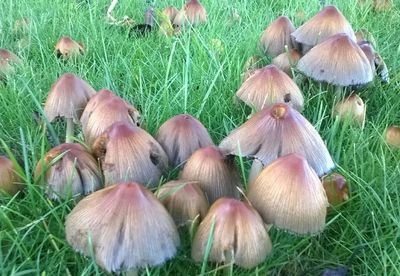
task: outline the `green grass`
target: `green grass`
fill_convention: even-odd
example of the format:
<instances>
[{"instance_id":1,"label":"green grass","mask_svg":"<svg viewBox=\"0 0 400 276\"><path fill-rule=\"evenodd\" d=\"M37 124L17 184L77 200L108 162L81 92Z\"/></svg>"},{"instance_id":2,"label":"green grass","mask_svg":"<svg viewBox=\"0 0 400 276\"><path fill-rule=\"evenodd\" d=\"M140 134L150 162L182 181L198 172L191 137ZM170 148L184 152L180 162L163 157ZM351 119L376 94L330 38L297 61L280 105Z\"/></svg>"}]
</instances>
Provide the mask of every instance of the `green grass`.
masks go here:
<instances>
[{"instance_id":1,"label":"green grass","mask_svg":"<svg viewBox=\"0 0 400 276\"><path fill-rule=\"evenodd\" d=\"M104 24L104 16L109 0L94 1L54 0L1 0L0 5L0 46L14 51L24 60L24 64L6 86L0 84L0 136L19 162L27 184L25 191L14 197L1 197L0 202L0 274L5 275L66 275L67 270L73 275L91 275L104 273L90 258L86 258L74 252L65 241L64 226L65 217L74 206L73 200L61 203L51 202L45 198L42 187L36 186L32 179L32 173L37 162L50 145L43 130L34 121L32 113L40 111L35 101L42 104L52 83L64 72L74 72L90 82L96 90L109 88L135 105L142 113L147 130L153 134L162 123L171 116L185 112L196 115L209 130L216 144L231 130L245 121L249 114L248 109L233 104L232 97L241 83L242 66L249 56L258 53L257 45L260 33L277 16L285 14L298 26L321 8L319 1L251 1L203 0L209 14L209 23L177 38L167 38L156 35L145 38L129 38L124 30ZM329 214L325 231L315 237L299 237L271 228L270 234L274 249L265 262L251 271L233 267L234 275L318 275L324 268L347 265L353 275L400 275L400 151L387 147L382 135L387 125L400 124L400 9L400 1L395 0L396 8L388 12L376 13L368 7L359 7L354 0L328 1L337 5L356 29L366 28L373 34L391 73L391 83L383 86L378 81L359 92L367 105L367 122L364 129L340 123L330 116L334 101L331 88L314 84L302 87L306 100L304 114L319 130L338 166L338 170L350 181L351 200ZM213 264L196 264L190 258L190 245L188 236L184 235L178 256L163 266L141 271L150 275L196 275L205 268L206 274L215 275L223 272L223 268ZM64 63L58 60L53 53L55 43L61 35L69 35L86 45L87 52L78 63ZM14 35L11 30L15 20L24 16L31 18L30 46L21 50L17 48ZM127 15L141 21L145 7L145 0L121 0L114 13L117 18ZM229 25L229 14L235 7L243 18L240 24ZM214 37L220 39L225 47L224 53L219 54L213 49L211 41ZM164 7L171 3L181 7L182 1L157 1L157 7ZM63 125L57 122L54 126L60 140L64 139ZM306 19L295 14L300 11L304 11ZM0 150L6 152L4 145Z\"/></svg>"}]
</instances>

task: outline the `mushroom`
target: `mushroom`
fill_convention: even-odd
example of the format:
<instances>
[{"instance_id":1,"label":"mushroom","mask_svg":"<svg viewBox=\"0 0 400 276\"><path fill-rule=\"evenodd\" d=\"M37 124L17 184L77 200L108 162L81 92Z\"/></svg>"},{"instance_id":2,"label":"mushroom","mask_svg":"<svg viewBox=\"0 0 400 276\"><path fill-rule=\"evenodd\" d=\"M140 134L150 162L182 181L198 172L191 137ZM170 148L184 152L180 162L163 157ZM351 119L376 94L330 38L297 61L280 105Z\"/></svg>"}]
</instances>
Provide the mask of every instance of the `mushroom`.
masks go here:
<instances>
[{"instance_id":1,"label":"mushroom","mask_svg":"<svg viewBox=\"0 0 400 276\"><path fill-rule=\"evenodd\" d=\"M99 136L109 127L114 123L119 121L128 123L132 125L140 126L140 114L136 108L129 104L121 98L112 93L110 90L103 89L90 99L81 117L81 120L84 138L86 143L91 147L98 136Z\"/></svg>"},{"instance_id":2,"label":"mushroom","mask_svg":"<svg viewBox=\"0 0 400 276\"><path fill-rule=\"evenodd\" d=\"M357 94L353 93L346 99L339 102L335 105L334 114L340 118L338 119L344 120L348 120L355 123L359 124L360 126L364 126L366 114L366 108L363 101Z\"/></svg>"},{"instance_id":3,"label":"mushroom","mask_svg":"<svg viewBox=\"0 0 400 276\"><path fill-rule=\"evenodd\" d=\"M136 271L141 268L160 265L175 256L180 242L178 232L173 220L164 207L148 189L137 183L132 182L114 185L96 192L80 201L66 218L65 229L67 242L77 251L87 256L93 254L97 264L108 272Z\"/></svg>"},{"instance_id":4,"label":"mushroom","mask_svg":"<svg viewBox=\"0 0 400 276\"><path fill-rule=\"evenodd\" d=\"M266 229L261 217L251 205L232 198L219 198L211 207L205 218L198 228L192 243L192 258L197 262L202 262L206 253L210 249L208 259L214 262L229 264L234 263L241 267L249 269L254 267L263 262L272 249L272 245ZM208 249L211 236L211 248Z\"/></svg>"},{"instance_id":5,"label":"mushroom","mask_svg":"<svg viewBox=\"0 0 400 276\"><path fill-rule=\"evenodd\" d=\"M195 25L202 23L206 23L207 19L207 13L205 9L199 0L190 0L185 4L184 9L186 18L190 24Z\"/></svg>"},{"instance_id":6,"label":"mushroom","mask_svg":"<svg viewBox=\"0 0 400 276\"><path fill-rule=\"evenodd\" d=\"M6 81L7 77L15 73L15 65L20 65L22 64L22 60L17 56L13 53L6 49L0 48L0 81Z\"/></svg>"},{"instance_id":7,"label":"mushroom","mask_svg":"<svg viewBox=\"0 0 400 276\"><path fill-rule=\"evenodd\" d=\"M96 161L90 153L88 153L84 147L78 144L66 143L57 146L48 151L43 158L44 159L38 161L35 171L35 177L41 183L46 185L46 192L49 198L54 199L66 198L71 195L74 196L86 195L101 188L102 186L102 175Z\"/></svg>"},{"instance_id":8,"label":"mushroom","mask_svg":"<svg viewBox=\"0 0 400 276\"><path fill-rule=\"evenodd\" d=\"M70 143L74 134L74 123L78 123L84 109L90 98L95 95L96 91L86 82L75 75L70 73L66 73L59 78L52 86L45 103L44 111L47 118L51 123L55 118L60 117L65 118L67 126L66 129L66 143Z\"/></svg>"},{"instance_id":9,"label":"mushroom","mask_svg":"<svg viewBox=\"0 0 400 276\"><path fill-rule=\"evenodd\" d=\"M269 65L258 70L244 82L236 93L237 97L248 105L255 108L258 111L276 103L290 103L296 109L301 110L304 102L303 96L299 88L291 78L277 67L274 65Z\"/></svg>"},{"instance_id":10,"label":"mushroom","mask_svg":"<svg viewBox=\"0 0 400 276\"><path fill-rule=\"evenodd\" d=\"M398 126L391 126L386 129L385 138L387 144L396 148L400 148L400 127Z\"/></svg>"},{"instance_id":11,"label":"mushroom","mask_svg":"<svg viewBox=\"0 0 400 276\"><path fill-rule=\"evenodd\" d=\"M159 183L160 177L168 165L168 158L161 146L153 137L144 130L131 124L124 122L116 122L106 129L104 133L97 138L93 144L92 150L95 156L100 160L105 180L106 187L115 183L127 181L135 181L151 187L156 187Z\"/></svg>"},{"instance_id":12,"label":"mushroom","mask_svg":"<svg viewBox=\"0 0 400 276\"><path fill-rule=\"evenodd\" d=\"M316 45L326 40L330 37L336 34L340 33L344 33L348 35L349 39L355 42L356 40L355 34L350 24L340 11L334 6L327 6L313 17L301 26L291 34L297 42L302 44L302 50L304 54L310 49ZM329 61L336 60L330 57ZM330 51L325 54L330 56ZM337 46L339 50L341 46Z\"/></svg>"},{"instance_id":13,"label":"mushroom","mask_svg":"<svg viewBox=\"0 0 400 276\"><path fill-rule=\"evenodd\" d=\"M260 214L266 224L273 224L277 227L292 232L299 234L315 234L323 230L325 224L328 202L324 189L316 173L308 164L307 160L301 154L290 154L279 158L265 168L263 170L254 182L250 183L247 196L252 205Z\"/></svg>"},{"instance_id":14,"label":"mushroom","mask_svg":"<svg viewBox=\"0 0 400 276\"><path fill-rule=\"evenodd\" d=\"M267 27L263 33L260 40L260 46L264 53L272 57L275 57L285 52L285 47L290 50L296 47L296 46L290 35L290 34L296 30L294 26L288 17L284 16L280 16Z\"/></svg>"},{"instance_id":15,"label":"mushroom","mask_svg":"<svg viewBox=\"0 0 400 276\"><path fill-rule=\"evenodd\" d=\"M2 192L3 193L11 195L15 195L18 192L24 188L21 177L17 174L16 169L12 161L6 157L4 156L0 156L0 196Z\"/></svg>"},{"instance_id":16,"label":"mushroom","mask_svg":"<svg viewBox=\"0 0 400 276\"><path fill-rule=\"evenodd\" d=\"M60 38L55 47L56 54L58 58L62 57L65 59L75 58L80 55L84 53L84 48L83 44L75 41L71 38L67 36L64 36Z\"/></svg>"},{"instance_id":17,"label":"mushroom","mask_svg":"<svg viewBox=\"0 0 400 276\"><path fill-rule=\"evenodd\" d=\"M388 69L385 62L379 54L379 53L374 50L373 44L367 41L360 41L362 42L358 42L359 48L360 47L368 59L371 65L371 69L372 69L374 75L376 74L380 79L382 83L389 83L390 80L389 75Z\"/></svg>"},{"instance_id":18,"label":"mushroom","mask_svg":"<svg viewBox=\"0 0 400 276\"><path fill-rule=\"evenodd\" d=\"M319 81L323 81L340 87L346 86L363 85L373 80L373 74L370 63L364 53L360 48L348 35L341 33L333 36L311 49L310 51L299 60L297 66L298 70L307 76Z\"/></svg>"},{"instance_id":19,"label":"mushroom","mask_svg":"<svg viewBox=\"0 0 400 276\"><path fill-rule=\"evenodd\" d=\"M336 206L348 200L349 198L349 191L346 179L341 175L337 173L333 173L324 177L323 176L322 183L327 196L328 201L331 206Z\"/></svg>"},{"instance_id":20,"label":"mushroom","mask_svg":"<svg viewBox=\"0 0 400 276\"><path fill-rule=\"evenodd\" d=\"M171 6L166 7L163 11L162 13L169 18L170 22L173 23L175 18L179 11L178 10L176 7L171 5Z\"/></svg>"},{"instance_id":21,"label":"mushroom","mask_svg":"<svg viewBox=\"0 0 400 276\"><path fill-rule=\"evenodd\" d=\"M288 52L283 53L277 56L272 60L272 64L276 65L277 67L291 77L293 76L292 72L292 68L295 68L297 64L301 57L302 57L301 52L296 49L293 49Z\"/></svg>"},{"instance_id":22,"label":"mushroom","mask_svg":"<svg viewBox=\"0 0 400 276\"><path fill-rule=\"evenodd\" d=\"M164 205L174 220L177 226L182 226L196 221L200 221L205 217L209 207L208 200L196 181L192 181L174 180L175 181L170 181L161 186L157 193L157 196Z\"/></svg>"},{"instance_id":23,"label":"mushroom","mask_svg":"<svg viewBox=\"0 0 400 276\"><path fill-rule=\"evenodd\" d=\"M202 123L193 117L187 114L182 114L173 117L162 124L157 133L156 139L161 145L167 153L170 162L173 166L177 166L183 163L191 156L193 152L200 148L212 145L214 144L206 128L202 124Z\"/></svg>"},{"instance_id":24,"label":"mushroom","mask_svg":"<svg viewBox=\"0 0 400 276\"><path fill-rule=\"evenodd\" d=\"M288 154L295 153L304 155L311 167L321 176L325 174L334 168L334 163L322 139L314 127L296 110L286 104L276 104L257 113L241 126L231 132L220 144L221 151L227 155L236 155L260 159L264 166L269 164L277 158Z\"/></svg>"},{"instance_id":25,"label":"mushroom","mask_svg":"<svg viewBox=\"0 0 400 276\"><path fill-rule=\"evenodd\" d=\"M180 175L182 180L198 181L198 184L205 193L210 203L211 204L220 197L228 197L239 198L239 193L237 187L241 187L241 185L238 171L232 158L225 157L217 147L213 146L201 148L194 152L190 158L188 159L186 164Z\"/></svg>"}]
</instances>

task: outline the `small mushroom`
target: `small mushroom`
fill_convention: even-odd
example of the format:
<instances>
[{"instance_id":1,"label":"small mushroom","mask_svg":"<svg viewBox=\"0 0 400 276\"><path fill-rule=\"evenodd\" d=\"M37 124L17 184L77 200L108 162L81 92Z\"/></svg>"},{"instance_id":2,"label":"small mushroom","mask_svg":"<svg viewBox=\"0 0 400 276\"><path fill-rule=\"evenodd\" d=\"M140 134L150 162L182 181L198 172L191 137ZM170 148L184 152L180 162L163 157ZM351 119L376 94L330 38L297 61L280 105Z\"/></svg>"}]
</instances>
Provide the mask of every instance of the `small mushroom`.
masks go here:
<instances>
[{"instance_id":1,"label":"small mushroom","mask_svg":"<svg viewBox=\"0 0 400 276\"><path fill-rule=\"evenodd\" d=\"M175 6L169 6L165 8L162 13L169 18L170 22L173 23L175 18L179 11L178 10Z\"/></svg>"},{"instance_id":2,"label":"small mushroom","mask_svg":"<svg viewBox=\"0 0 400 276\"><path fill-rule=\"evenodd\" d=\"M173 220L164 207L148 189L137 183L122 183L105 188L96 192L80 201L66 218L65 226L66 240L75 250L87 256L94 254L94 258L97 264L108 272L136 271L141 268L157 266L174 257L180 242L178 232Z\"/></svg>"},{"instance_id":3,"label":"small mushroom","mask_svg":"<svg viewBox=\"0 0 400 276\"><path fill-rule=\"evenodd\" d=\"M322 183L327 196L328 201L331 206L336 206L348 200L349 198L349 191L346 179L341 175L337 173L333 173L324 177L323 176Z\"/></svg>"},{"instance_id":4,"label":"small mushroom","mask_svg":"<svg viewBox=\"0 0 400 276\"><path fill-rule=\"evenodd\" d=\"M159 142L166 152L170 162L173 166L177 166L183 163L191 156L193 152L200 148L212 145L214 144L206 128L202 124L202 123L193 117L187 114L182 114L173 117L165 122L160 127L156 136L156 140Z\"/></svg>"},{"instance_id":5,"label":"small mushroom","mask_svg":"<svg viewBox=\"0 0 400 276\"><path fill-rule=\"evenodd\" d=\"M209 243L210 237L213 237L209 254L208 259L213 262L229 264L234 263L241 267L249 269L254 267L263 262L272 249L272 245L266 229L261 217L251 205L232 198L219 198L211 207L205 218L198 228L192 243L192 258L197 262L203 261Z\"/></svg>"},{"instance_id":6,"label":"small mushroom","mask_svg":"<svg viewBox=\"0 0 400 276\"><path fill-rule=\"evenodd\" d=\"M178 227L186 225L186 224L195 222L196 220L201 221L205 217L209 207L208 200L196 181L190 181L176 180L174 181L170 181L161 186L157 193L157 196L164 205L171 215Z\"/></svg>"},{"instance_id":7,"label":"small mushroom","mask_svg":"<svg viewBox=\"0 0 400 276\"><path fill-rule=\"evenodd\" d=\"M355 123L359 124L360 126L364 126L366 114L366 108L363 101L358 95L353 93L348 98L343 100L339 102L335 105L334 114L340 118L338 119L344 120L348 120Z\"/></svg>"},{"instance_id":8,"label":"small mushroom","mask_svg":"<svg viewBox=\"0 0 400 276\"><path fill-rule=\"evenodd\" d=\"M272 57L275 57L285 52L285 47L290 50L296 47L295 42L293 44L292 38L290 34L296 30L294 26L288 17L284 16L280 16L274 21L269 25L263 33L260 40L260 46L264 53Z\"/></svg>"},{"instance_id":9,"label":"small mushroom","mask_svg":"<svg viewBox=\"0 0 400 276\"><path fill-rule=\"evenodd\" d=\"M190 24L195 25L202 23L206 23L207 21L207 13L205 9L199 0L190 0L185 4L184 9L186 18Z\"/></svg>"},{"instance_id":10,"label":"small mushroom","mask_svg":"<svg viewBox=\"0 0 400 276\"><path fill-rule=\"evenodd\" d=\"M91 154L86 151L84 147L78 144L66 143L55 147L45 154L42 160L38 161L35 171L35 178L47 187L46 192L49 198L54 199L66 198L71 195L74 196L86 195L101 188L102 186L102 175L96 161Z\"/></svg>"},{"instance_id":11,"label":"small mushroom","mask_svg":"<svg viewBox=\"0 0 400 276\"><path fill-rule=\"evenodd\" d=\"M161 146L153 137L144 130L131 124L124 122L116 122L106 129L104 133L97 138L94 143L92 149L95 156L100 160L105 180L106 187L115 183L127 181L134 181L143 184L147 186L154 187L158 185L162 174L168 166L168 158Z\"/></svg>"},{"instance_id":12,"label":"small mushroom","mask_svg":"<svg viewBox=\"0 0 400 276\"><path fill-rule=\"evenodd\" d=\"M263 170L254 182L250 183L247 197L253 206L260 214L266 223L273 224L278 228L290 231L299 234L315 234L323 230L325 224L328 202L324 189L318 176L313 169L309 166L307 161L302 155L296 154L290 154L279 158L265 168Z\"/></svg>"},{"instance_id":13,"label":"small mushroom","mask_svg":"<svg viewBox=\"0 0 400 276\"><path fill-rule=\"evenodd\" d=\"M8 76L9 76L15 73L15 66L21 65L22 64L22 60L20 58L10 51L6 49L0 48L0 81L6 81Z\"/></svg>"},{"instance_id":14,"label":"small mushroom","mask_svg":"<svg viewBox=\"0 0 400 276\"><path fill-rule=\"evenodd\" d=\"M279 69L286 73L288 76L292 77L292 68L296 68L296 66L301 57L302 57L301 52L296 49L293 49L288 52L283 53L277 56L272 60L272 64L276 65Z\"/></svg>"},{"instance_id":15,"label":"small mushroom","mask_svg":"<svg viewBox=\"0 0 400 276\"><path fill-rule=\"evenodd\" d=\"M16 173L16 169L12 161L6 157L4 156L0 156L0 196L2 192L3 193L11 195L15 195L18 192L24 188L21 177Z\"/></svg>"},{"instance_id":16,"label":"small mushroom","mask_svg":"<svg viewBox=\"0 0 400 276\"><path fill-rule=\"evenodd\" d=\"M299 88L291 78L277 67L274 65L269 65L257 70L244 82L236 93L237 97L248 105L255 108L258 111L276 103L288 103L298 110L302 109L304 101L303 96Z\"/></svg>"},{"instance_id":17,"label":"small mushroom","mask_svg":"<svg viewBox=\"0 0 400 276\"><path fill-rule=\"evenodd\" d=\"M65 118L67 124L66 137L66 143L70 143L74 134L74 123L78 123L84 109L91 97L95 95L96 91L86 82L75 75L70 73L66 73L59 78L52 86L45 103L44 111L50 123L57 117Z\"/></svg>"},{"instance_id":18,"label":"small mushroom","mask_svg":"<svg viewBox=\"0 0 400 276\"><path fill-rule=\"evenodd\" d=\"M180 179L185 180L198 181L200 187L205 193L210 203L211 204L220 197L228 197L239 198L239 193L237 187L241 187L241 185L238 171L233 159L228 157L225 157L217 147L213 146L201 148L194 152L187 162L183 170L182 170Z\"/></svg>"},{"instance_id":19,"label":"small mushroom","mask_svg":"<svg viewBox=\"0 0 400 276\"><path fill-rule=\"evenodd\" d=\"M400 148L400 127L398 126L391 126L386 129L385 137L387 144L396 148Z\"/></svg>"},{"instance_id":20,"label":"small mushroom","mask_svg":"<svg viewBox=\"0 0 400 276\"><path fill-rule=\"evenodd\" d=\"M84 53L84 48L83 44L75 41L71 38L67 36L64 36L60 38L55 47L55 49L57 57L63 57L64 59L68 59L75 58Z\"/></svg>"}]
</instances>

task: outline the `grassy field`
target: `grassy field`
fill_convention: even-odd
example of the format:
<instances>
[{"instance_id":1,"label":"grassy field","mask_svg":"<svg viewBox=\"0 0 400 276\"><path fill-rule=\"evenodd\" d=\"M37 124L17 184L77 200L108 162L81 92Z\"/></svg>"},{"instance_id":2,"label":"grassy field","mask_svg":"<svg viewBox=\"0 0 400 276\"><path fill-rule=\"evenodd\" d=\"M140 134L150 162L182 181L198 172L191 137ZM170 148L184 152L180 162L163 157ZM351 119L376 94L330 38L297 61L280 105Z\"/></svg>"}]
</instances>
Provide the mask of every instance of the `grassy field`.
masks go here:
<instances>
[{"instance_id":1,"label":"grassy field","mask_svg":"<svg viewBox=\"0 0 400 276\"><path fill-rule=\"evenodd\" d=\"M203 122L217 144L234 128L244 122L249 114L249 109L233 104L232 97L241 83L242 68L246 59L251 55L259 53L257 46L261 31L278 15L288 15L297 27L322 8L320 1L251 1L203 0L209 15L209 23L177 38L166 38L156 34L145 38L129 38L126 30L105 24L104 17L109 0L82 1L66 0L1 0L0 5L0 46L18 54L24 62L14 77L5 85L0 84L0 137L20 162L26 176L27 188L15 197L1 197L0 202L0 275L66 275L68 270L72 275L86 275L103 274L93 261L74 252L65 241L64 226L65 217L74 206L73 200L61 203L51 202L44 197L43 189L33 182L32 173L38 160L51 145L31 114L39 111L53 82L64 72L73 72L85 79L97 90L107 87L132 103L141 111L146 129L153 135L162 123L171 116L182 113L193 114ZM330 116L335 99L332 88L325 85L312 84L302 87L306 100L304 114L319 130L337 164L337 170L350 181L351 200L329 214L325 231L315 237L299 237L271 228L270 234L274 249L264 263L252 270L233 268L233 275L319 275L325 268L347 265L353 275L400 275L400 151L387 146L383 138L384 129L390 124L400 124L400 1L395 0L396 7L389 12L376 13L367 6L358 6L354 0L328 1L340 8L356 30L366 28L374 35L378 49L388 65L392 83L383 85L377 80L359 93L367 105L367 120L364 130L338 121ZM182 245L177 256L163 266L142 271L149 275L200 275L201 265L191 261L189 237L183 234ZM55 44L61 35L69 35L86 45L87 52L76 64L60 62L53 53ZM141 22L146 5L144 0L121 0L114 13L117 18L127 15ZM25 16L31 20L29 46L19 51L12 29L15 20ZM241 23L231 24L230 15L233 9L237 9L242 18ZM222 268L209 263L205 273L214 275L222 272ZM170 4L181 6L183 1L156 1L156 7L163 8ZM223 42L224 52L220 53L213 46L212 41L215 37ZM63 141L64 125L57 123L55 129ZM0 150L5 153L7 148L3 146Z\"/></svg>"}]
</instances>

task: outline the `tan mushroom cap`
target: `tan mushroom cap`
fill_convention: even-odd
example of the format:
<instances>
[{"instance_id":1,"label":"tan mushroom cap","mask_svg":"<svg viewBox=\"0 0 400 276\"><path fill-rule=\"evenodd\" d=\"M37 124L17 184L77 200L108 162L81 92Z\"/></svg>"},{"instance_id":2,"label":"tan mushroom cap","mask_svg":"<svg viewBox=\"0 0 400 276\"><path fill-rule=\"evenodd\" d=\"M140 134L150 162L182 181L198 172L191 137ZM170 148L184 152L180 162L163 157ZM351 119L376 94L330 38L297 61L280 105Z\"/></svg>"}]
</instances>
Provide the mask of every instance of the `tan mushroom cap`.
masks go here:
<instances>
[{"instance_id":1,"label":"tan mushroom cap","mask_svg":"<svg viewBox=\"0 0 400 276\"><path fill-rule=\"evenodd\" d=\"M237 187L241 187L241 185L238 171L233 160L224 156L218 148L214 146L208 146L210 147L201 148L194 152L185 165L184 169L182 170L180 179L185 180L198 181L200 187L205 193L210 203L212 203L219 198L224 196L228 197L239 198L239 193Z\"/></svg>"},{"instance_id":2,"label":"tan mushroom cap","mask_svg":"<svg viewBox=\"0 0 400 276\"><path fill-rule=\"evenodd\" d=\"M347 98L343 100L338 102L335 106L334 110L334 114L338 116L340 120L349 120L363 126L365 122L366 113L366 109L365 105L363 101L358 95L353 93Z\"/></svg>"},{"instance_id":3,"label":"tan mushroom cap","mask_svg":"<svg viewBox=\"0 0 400 276\"><path fill-rule=\"evenodd\" d=\"M277 56L272 60L272 64L276 65L278 68L290 76L292 76L292 68L296 68L297 63L300 59L302 56L301 52L296 49L293 49L288 52L283 53Z\"/></svg>"},{"instance_id":4,"label":"tan mushroom cap","mask_svg":"<svg viewBox=\"0 0 400 276\"><path fill-rule=\"evenodd\" d=\"M192 181L174 180L175 181L170 181L161 186L157 193L157 196L169 212L177 225L178 226L182 226L186 224L191 223L197 220L201 221L205 217L209 207L208 200L196 181Z\"/></svg>"},{"instance_id":5,"label":"tan mushroom cap","mask_svg":"<svg viewBox=\"0 0 400 276\"><path fill-rule=\"evenodd\" d=\"M308 164L306 160L303 156L296 154L290 154L279 158L264 169L254 182L250 183L247 196L252 205L260 214L266 223L275 225L276 227L300 234L316 234L324 229L328 203L325 191L318 176L315 172Z\"/></svg>"},{"instance_id":6,"label":"tan mushroom cap","mask_svg":"<svg viewBox=\"0 0 400 276\"><path fill-rule=\"evenodd\" d=\"M154 187L158 185L162 174L168 166L168 157L157 141L149 134L144 130L136 126L123 122L117 122L112 125L100 136L95 140L92 149L96 157L100 159L106 186L111 185L115 183L127 181L134 181L143 184L147 186Z\"/></svg>"},{"instance_id":7,"label":"tan mushroom cap","mask_svg":"<svg viewBox=\"0 0 400 276\"><path fill-rule=\"evenodd\" d=\"M290 50L296 46L292 43L291 33L295 31L295 27L294 26L288 17L284 16L280 16L267 27L263 33L260 40L260 46L264 52L270 56L274 57L285 52L285 45Z\"/></svg>"},{"instance_id":8,"label":"tan mushroom cap","mask_svg":"<svg viewBox=\"0 0 400 276\"><path fill-rule=\"evenodd\" d=\"M43 158L44 159L38 161L35 171L35 178L38 179L42 178L41 182L47 186L46 192L49 198L54 199L65 198L69 196L86 195L101 188L102 186L102 175L95 159L84 147L78 144L66 143L57 146L48 151Z\"/></svg>"},{"instance_id":9,"label":"tan mushroom cap","mask_svg":"<svg viewBox=\"0 0 400 276\"><path fill-rule=\"evenodd\" d=\"M274 65L269 65L257 70L245 81L236 93L237 97L248 105L253 107L258 111L276 103L284 103L286 102L292 105L295 109L301 110L303 106L304 102L303 96L299 88L293 80L289 76Z\"/></svg>"},{"instance_id":10,"label":"tan mushroom cap","mask_svg":"<svg viewBox=\"0 0 400 276\"><path fill-rule=\"evenodd\" d=\"M207 130L200 121L188 114L182 114L173 117L165 122L161 125L156 136L156 139L161 145L167 153L170 163L174 166L180 165L184 162L191 156L193 152L200 148L213 145L213 142Z\"/></svg>"},{"instance_id":11,"label":"tan mushroom cap","mask_svg":"<svg viewBox=\"0 0 400 276\"><path fill-rule=\"evenodd\" d=\"M4 156L0 156L0 196L2 192L3 192L10 195L15 195L16 193L24 188L24 186L21 179L16 172L16 168L11 160Z\"/></svg>"},{"instance_id":12,"label":"tan mushroom cap","mask_svg":"<svg viewBox=\"0 0 400 276\"><path fill-rule=\"evenodd\" d=\"M4 60L10 63L21 64L22 62L22 60L16 55L12 52L6 49L2 48L0 48L0 60Z\"/></svg>"},{"instance_id":13,"label":"tan mushroom cap","mask_svg":"<svg viewBox=\"0 0 400 276\"><path fill-rule=\"evenodd\" d=\"M65 58L72 58L84 53L84 48L82 44L75 41L71 38L67 36L64 36L60 38L55 47L57 54L62 56Z\"/></svg>"},{"instance_id":14,"label":"tan mushroom cap","mask_svg":"<svg viewBox=\"0 0 400 276\"><path fill-rule=\"evenodd\" d=\"M57 117L61 117L74 120L77 123L86 105L92 96L94 96L96 92L89 84L75 75L70 73L66 73L61 76L52 86L45 103L44 111L49 121L53 121Z\"/></svg>"},{"instance_id":15,"label":"tan mushroom cap","mask_svg":"<svg viewBox=\"0 0 400 276\"><path fill-rule=\"evenodd\" d=\"M297 42L310 46L314 46L326 40L333 35L340 33L344 33L348 35L351 40L356 41L356 37L354 32L350 24L340 11L334 6L326 6L326 7L300 27L291 34Z\"/></svg>"},{"instance_id":16,"label":"tan mushroom cap","mask_svg":"<svg viewBox=\"0 0 400 276\"><path fill-rule=\"evenodd\" d=\"M369 60L357 44L347 35L342 33L334 35L322 43L318 44L300 59L297 65L298 70L305 74L305 75L318 81L322 81L339 86L348 86L369 83L373 78L373 74Z\"/></svg>"},{"instance_id":17,"label":"tan mushroom cap","mask_svg":"<svg viewBox=\"0 0 400 276\"><path fill-rule=\"evenodd\" d=\"M170 21L173 22L175 18L179 11L178 10L176 7L171 5L171 6L166 7L163 11L162 13L169 18Z\"/></svg>"},{"instance_id":18,"label":"tan mushroom cap","mask_svg":"<svg viewBox=\"0 0 400 276\"><path fill-rule=\"evenodd\" d=\"M333 161L322 139L314 127L296 110L286 104L275 104L258 112L241 126L231 132L227 137L222 140L219 147L224 154L233 155L256 158L260 160L264 165L268 165L278 157L293 153L302 154L317 173L321 176L330 171L334 166Z\"/></svg>"},{"instance_id":19,"label":"tan mushroom cap","mask_svg":"<svg viewBox=\"0 0 400 276\"><path fill-rule=\"evenodd\" d=\"M22 60L20 58L10 51L6 49L0 48L0 81L5 79L10 75L14 74L15 70L15 65L19 65L22 64Z\"/></svg>"},{"instance_id":20,"label":"tan mushroom cap","mask_svg":"<svg viewBox=\"0 0 400 276\"><path fill-rule=\"evenodd\" d=\"M199 262L203 261L210 235L213 235L212 245L209 255L209 260L215 262L228 264L232 262L241 267L246 268L252 268L263 262L272 249L272 245L266 229L261 217L253 207L246 203L230 198L219 198L211 207L207 215L199 227L192 243L192 257L195 261Z\"/></svg>"},{"instance_id":21,"label":"tan mushroom cap","mask_svg":"<svg viewBox=\"0 0 400 276\"><path fill-rule=\"evenodd\" d=\"M391 126L386 129L385 138L387 143L392 146L398 148L400 148L400 127L398 126Z\"/></svg>"},{"instance_id":22,"label":"tan mushroom cap","mask_svg":"<svg viewBox=\"0 0 400 276\"><path fill-rule=\"evenodd\" d=\"M178 232L173 220L164 207L151 192L141 185L133 183L122 183L108 187L96 192L80 201L68 216L65 223L66 239L75 250L87 256L93 252L96 263L109 272L122 272L160 265L175 256L180 242Z\"/></svg>"},{"instance_id":23,"label":"tan mushroom cap","mask_svg":"<svg viewBox=\"0 0 400 276\"><path fill-rule=\"evenodd\" d=\"M196 24L203 23L207 22L207 13L205 9L199 0L190 0L185 4L184 8L186 19L192 24Z\"/></svg>"},{"instance_id":24,"label":"tan mushroom cap","mask_svg":"<svg viewBox=\"0 0 400 276\"><path fill-rule=\"evenodd\" d=\"M346 178L341 175L337 173L334 173L327 176L326 176L322 179L322 183L327 196L328 201L331 206L335 206L340 204L348 200L349 198L349 191L347 183Z\"/></svg>"}]
</instances>

